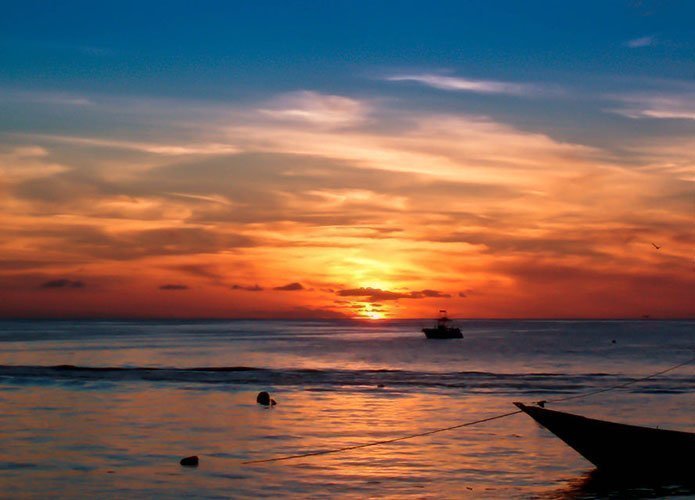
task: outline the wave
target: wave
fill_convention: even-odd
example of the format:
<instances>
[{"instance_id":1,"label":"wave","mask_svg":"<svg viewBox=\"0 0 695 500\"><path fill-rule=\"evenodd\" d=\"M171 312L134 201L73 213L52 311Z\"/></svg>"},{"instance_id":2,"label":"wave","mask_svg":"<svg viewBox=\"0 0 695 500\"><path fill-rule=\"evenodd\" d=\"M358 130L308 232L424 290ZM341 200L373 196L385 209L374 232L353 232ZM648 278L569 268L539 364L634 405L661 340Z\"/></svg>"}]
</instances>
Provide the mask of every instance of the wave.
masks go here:
<instances>
[{"instance_id":1,"label":"wave","mask_svg":"<svg viewBox=\"0 0 695 500\"><path fill-rule=\"evenodd\" d=\"M175 368L149 367L96 367L67 365L45 366L24 366L0 365L0 382L26 384L26 383L97 382L147 382L237 386L302 386L308 389L324 390L328 388L369 388L382 387L394 390L407 390L411 388L463 390L474 393L529 394L570 394L593 390L628 382L633 379L620 375L605 373L568 374L562 373L498 373L479 371L435 372L377 369L373 370L319 369L274 369L244 366ZM671 375L638 383L628 388L629 392L651 394L657 393L672 394L695 392L695 376L681 376Z\"/></svg>"}]
</instances>

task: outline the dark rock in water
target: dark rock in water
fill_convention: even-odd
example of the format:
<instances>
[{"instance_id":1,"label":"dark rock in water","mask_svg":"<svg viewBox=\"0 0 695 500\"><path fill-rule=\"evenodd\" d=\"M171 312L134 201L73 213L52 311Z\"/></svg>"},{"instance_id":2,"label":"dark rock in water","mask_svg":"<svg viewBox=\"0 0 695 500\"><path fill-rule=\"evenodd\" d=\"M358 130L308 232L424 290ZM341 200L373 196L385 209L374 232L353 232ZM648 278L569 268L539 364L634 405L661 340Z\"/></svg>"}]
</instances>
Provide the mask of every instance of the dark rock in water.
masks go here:
<instances>
[{"instance_id":1,"label":"dark rock in water","mask_svg":"<svg viewBox=\"0 0 695 500\"><path fill-rule=\"evenodd\" d=\"M186 457L180 460L180 465L185 466L198 466L199 462L199 460L198 456L189 456L191 457Z\"/></svg>"},{"instance_id":2,"label":"dark rock in water","mask_svg":"<svg viewBox=\"0 0 695 500\"><path fill-rule=\"evenodd\" d=\"M271 399L269 393L265 391L263 391L258 393L257 398L257 403L266 406L270 406L271 404Z\"/></svg>"},{"instance_id":3,"label":"dark rock in water","mask_svg":"<svg viewBox=\"0 0 695 500\"><path fill-rule=\"evenodd\" d=\"M270 402L271 406L274 406L278 403L273 399L271 399Z\"/></svg>"}]
</instances>

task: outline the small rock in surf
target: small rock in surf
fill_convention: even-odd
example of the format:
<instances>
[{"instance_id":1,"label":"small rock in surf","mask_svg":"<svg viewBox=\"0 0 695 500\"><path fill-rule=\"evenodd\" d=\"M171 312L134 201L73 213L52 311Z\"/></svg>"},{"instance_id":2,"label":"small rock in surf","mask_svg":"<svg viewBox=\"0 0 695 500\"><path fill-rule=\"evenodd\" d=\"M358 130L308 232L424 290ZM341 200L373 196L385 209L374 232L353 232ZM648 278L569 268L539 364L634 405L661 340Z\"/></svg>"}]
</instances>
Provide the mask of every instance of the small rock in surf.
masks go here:
<instances>
[{"instance_id":1,"label":"small rock in surf","mask_svg":"<svg viewBox=\"0 0 695 500\"><path fill-rule=\"evenodd\" d=\"M198 466L199 462L199 460L198 456L190 456L188 457L182 458L180 461L180 465L185 466Z\"/></svg>"}]
</instances>

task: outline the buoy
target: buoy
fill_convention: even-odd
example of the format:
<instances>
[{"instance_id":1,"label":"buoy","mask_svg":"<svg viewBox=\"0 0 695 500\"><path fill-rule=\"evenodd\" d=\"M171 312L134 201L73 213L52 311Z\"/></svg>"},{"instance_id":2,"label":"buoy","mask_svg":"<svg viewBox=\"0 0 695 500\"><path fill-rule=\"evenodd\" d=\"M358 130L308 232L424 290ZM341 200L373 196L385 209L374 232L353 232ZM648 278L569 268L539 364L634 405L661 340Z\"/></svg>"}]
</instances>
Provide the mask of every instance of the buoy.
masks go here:
<instances>
[{"instance_id":1,"label":"buoy","mask_svg":"<svg viewBox=\"0 0 695 500\"><path fill-rule=\"evenodd\" d=\"M268 392L264 391L258 393L257 398L257 403L262 405L265 406L269 406L273 403Z\"/></svg>"}]
</instances>

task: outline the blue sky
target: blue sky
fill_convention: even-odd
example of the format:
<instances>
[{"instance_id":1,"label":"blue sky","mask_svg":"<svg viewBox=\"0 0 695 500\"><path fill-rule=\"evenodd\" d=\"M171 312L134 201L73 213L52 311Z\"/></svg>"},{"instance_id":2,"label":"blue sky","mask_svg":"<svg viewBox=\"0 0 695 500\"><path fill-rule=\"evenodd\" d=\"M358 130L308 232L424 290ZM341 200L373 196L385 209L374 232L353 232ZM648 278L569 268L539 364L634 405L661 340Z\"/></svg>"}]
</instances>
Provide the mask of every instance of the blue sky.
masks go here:
<instances>
[{"instance_id":1,"label":"blue sky","mask_svg":"<svg viewBox=\"0 0 695 500\"><path fill-rule=\"evenodd\" d=\"M361 85L354 78L393 68L449 69L477 78L565 81L577 83L599 77L691 78L693 74L693 3L685 1L658 2L640 1L583 2L434 2L431 6L418 2L171 2L4 2L2 21L3 79L6 83L56 85L66 88L113 89L126 84L133 93L158 89L173 93L228 95L239 89L276 89L283 86L340 85L342 89Z\"/></svg>"},{"instance_id":2,"label":"blue sky","mask_svg":"<svg viewBox=\"0 0 695 500\"><path fill-rule=\"evenodd\" d=\"M484 113L527 127L549 131L566 138L587 138L597 129L594 140L619 125L638 135L643 127L604 114L606 96L641 91L681 95L683 88L690 91L695 70L695 37L692 27L695 5L686 1L630 1L602 2L433 2L237 2L5 2L0 23L0 84L3 90L28 90L116 96L147 96L239 102L303 88L337 94L406 98L414 106ZM535 84L544 88L533 97L428 90L410 81L396 85L383 80L384 75L413 74L445 74L471 79Z\"/></svg>"}]
</instances>

